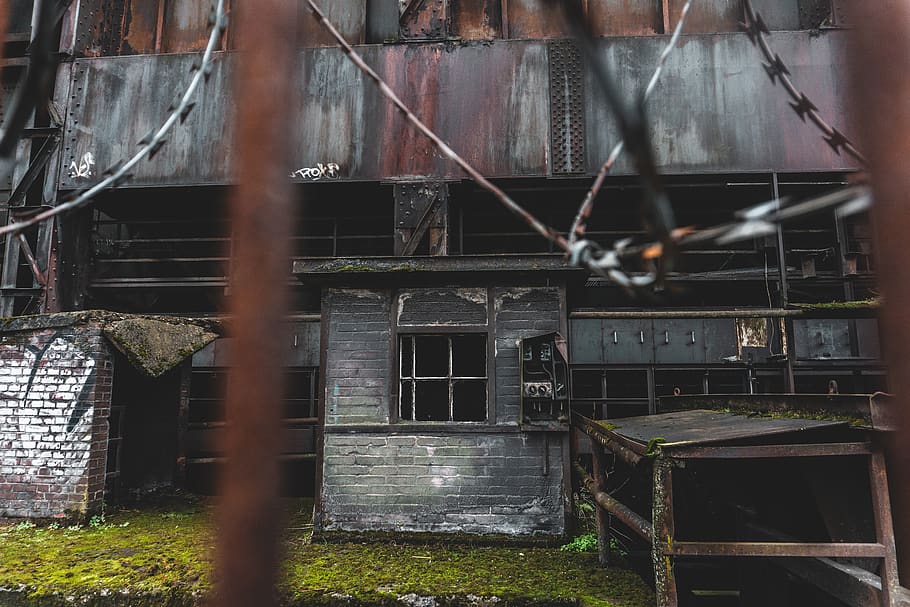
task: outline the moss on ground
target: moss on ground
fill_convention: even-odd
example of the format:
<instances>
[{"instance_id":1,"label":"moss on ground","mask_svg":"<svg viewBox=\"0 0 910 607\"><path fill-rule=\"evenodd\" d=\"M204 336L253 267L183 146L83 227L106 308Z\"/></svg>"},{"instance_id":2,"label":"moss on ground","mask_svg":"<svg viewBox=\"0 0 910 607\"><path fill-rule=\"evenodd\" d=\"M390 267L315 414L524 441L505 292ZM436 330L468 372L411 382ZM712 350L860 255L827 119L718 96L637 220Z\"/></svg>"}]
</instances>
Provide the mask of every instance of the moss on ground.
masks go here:
<instances>
[{"instance_id":1,"label":"moss on ground","mask_svg":"<svg viewBox=\"0 0 910 607\"><path fill-rule=\"evenodd\" d=\"M653 594L635 573L623 569L598 567L595 554L565 552L555 548L480 547L456 544L418 545L310 541L309 504L298 504L286 534L286 564L280 590L285 605L385 604L430 604L419 597L435 597L435 604L555 605L568 604L639 607L653 604ZM57 605L74 596L94 605L201 605L212 585L213 519L209 506L191 506L180 508L122 511L108 516L104 522L77 528L34 527L9 522L0 529L0 588L21 590L17 593L1 593L10 599L2 604Z\"/></svg>"}]
</instances>

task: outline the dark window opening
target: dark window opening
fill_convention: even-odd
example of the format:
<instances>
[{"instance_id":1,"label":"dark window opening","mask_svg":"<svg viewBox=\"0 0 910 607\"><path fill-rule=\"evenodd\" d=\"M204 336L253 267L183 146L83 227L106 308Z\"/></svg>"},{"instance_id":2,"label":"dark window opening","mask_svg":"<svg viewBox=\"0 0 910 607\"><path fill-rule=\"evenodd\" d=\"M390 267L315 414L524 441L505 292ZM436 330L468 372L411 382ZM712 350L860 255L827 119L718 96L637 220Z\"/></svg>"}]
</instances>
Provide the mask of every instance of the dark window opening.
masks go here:
<instances>
[{"instance_id":1,"label":"dark window opening","mask_svg":"<svg viewBox=\"0 0 910 607\"><path fill-rule=\"evenodd\" d=\"M186 489L197 493L211 494L218 490L215 481L220 466L225 462L222 445L225 422L224 402L227 371L224 367L198 367L193 369L190 384L188 420L185 438L186 476ZM318 369L313 367L291 367L286 370L288 377L281 432L275 439L281 442L282 494L289 496L313 495L315 455L315 428L318 421Z\"/></svg>"},{"instance_id":2,"label":"dark window opening","mask_svg":"<svg viewBox=\"0 0 910 607\"><path fill-rule=\"evenodd\" d=\"M425 335L401 336L399 345L400 373L398 413L401 420L447 422L481 422L487 420L487 369L486 334L467 334L463 335Z\"/></svg>"}]
</instances>

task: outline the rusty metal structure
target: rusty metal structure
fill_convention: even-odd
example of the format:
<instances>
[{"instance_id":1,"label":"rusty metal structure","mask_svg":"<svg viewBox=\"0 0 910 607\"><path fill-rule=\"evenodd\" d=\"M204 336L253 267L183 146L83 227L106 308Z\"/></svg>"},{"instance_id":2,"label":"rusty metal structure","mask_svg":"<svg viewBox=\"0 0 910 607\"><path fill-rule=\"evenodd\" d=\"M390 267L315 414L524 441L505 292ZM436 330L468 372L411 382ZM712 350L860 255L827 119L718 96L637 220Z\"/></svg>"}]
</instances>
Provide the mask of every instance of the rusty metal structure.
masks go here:
<instances>
[{"instance_id":1,"label":"rusty metal structure","mask_svg":"<svg viewBox=\"0 0 910 607\"><path fill-rule=\"evenodd\" d=\"M766 557L775 566L847 605L901 605L907 600L907 591L899 586L895 539L892 530L891 502L883 451L885 433L896 430L884 412L893 409L883 397L789 395L752 397L698 396L671 397L661 404L666 411L657 415L600 422L577 416L575 426L591 439L594 477L577 465L577 472L598 506L598 536L607 535L610 517L650 545L658 606L687 604L676 577L690 574L693 559ZM607 452L631 468L631 477L650 487L651 493L636 510L615 498L601 474L608 461ZM782 467L799 469L796 482L808 484L828 530L827 542L807 535L799 497L793 494L792 480ZM779 588L769 589L761 576L747 569L738 585L738 597L747 605L787 600ZM821 479L829 475L840 476L839 490L849 492L868 486L872 503L839 507L832 504ZM811 418L820 411L853 415L855 421ZM700 508L712 509L713 519L708 525L698 521ZM737 512L733 530L723 528L732 523L722 514L726 508ZM832 560L837 557L855 559L848 564ZM602 552L601 561L609 560L609 552Z\"/></svg>"},{"instance_id":2,"label":"rusty metal structure","mask_svg":"<svg viewBox=\"0 0 910 607\"><path fill-rule=\"evenodd\" d=\"M228 310L244 329L207 347L180 369L174 483L205 493L231 458L224 445L250 451L271 433L287 492L315 495L317 532L412 531L560 536L571 528L572 459L579 454L596 465L587 485L603 508L652 539L660 534L607 492L605 445L578 439L598 422L658 413L661 398L680 395L864 394L888 390L879 337L872 233L867 218L831 209L774 222L772 231L737 240L700 239L701 228L727 224L767 200L817 199L861 181L865 166L849 96L850 16L844 0L578 1L587 34L574 31L558 3L527 0L338 0L295 3L296 49L271 48L251 72L238 50L259 48L222 9L242 10L234 1L88 0L57 3L10 2L0 106L4 119L36 58L38 26L53 28L57 54L50 104L37 104L16 134L14 159L7 162L0 219L6 226L0 277L0 316L98 308L146 314L216 317ZM584 239L609 247L631 240L645 258L656 240L664 252L627 273L653 273L659 288L644 294L577 267L564 254ZM245 411L260 440L249 443L227 419L222 392L244 393L258 382L225 379L231 365L277 389L275 368L284 367L288 385L280 420ZM253 96L280 98L280 121L233 125L249 80L267 72L273 79ZM617 108L647 88L655 66L661 66L644 110L648 159ZM280 222L292 239L289 263L275 275L244 264L239 254L282 256ZM830 555L818 540L811 556L894 557L882 537ZM289 197L295 210L281 215L229 211L273 195ZM634 470L651 449L609 439L609 451ZM641 200L666 198L676 225L658 221L662 210ZM669 505L669 473L662 459L654 467ZM252 292L237 290L231 276L259 279ZM851 447L849 455L871 456L879 480L879 451ZM687 8L684 32L675 46L667 43ZM574 431L568 420L571 414L590 420ZM276 476L262 475L263 492L278 484ZM632 154L613 153L623 136ZM51 3L66 11L40 18ZM602 86L607 67L616 91Z\"/></svg>"}]
</instances>

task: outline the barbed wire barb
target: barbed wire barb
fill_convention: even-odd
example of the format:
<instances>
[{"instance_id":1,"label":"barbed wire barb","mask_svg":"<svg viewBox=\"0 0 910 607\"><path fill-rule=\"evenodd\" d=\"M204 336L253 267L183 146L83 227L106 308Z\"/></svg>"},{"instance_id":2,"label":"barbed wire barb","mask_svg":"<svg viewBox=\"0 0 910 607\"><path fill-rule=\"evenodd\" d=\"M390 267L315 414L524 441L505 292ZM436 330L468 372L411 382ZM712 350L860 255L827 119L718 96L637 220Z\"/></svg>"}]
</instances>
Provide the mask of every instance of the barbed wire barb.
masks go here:
<instances>
[{"instance_id":1,"label":"barbed wire barb","mask_svg":"<svg viewBox=\"0 0 910 607\"><path fill-rule=\"evenodd\" d=\"M747 35L752 44L756 46L765 59L763 66L772 83L781 85L791 100L789 104L803 122L808 118L822 133L824 140L838 156L842 150L863 166L868 166L868 162L862 154L844 134L824 120L817 107L806 94L797 88L790 77L789 69L781 57L772 50L767 39L770 31L760 14L755 10L751 0L744 0L744 20L739 26Z\"/></svg>"},{"instance_id":2,"label":"barbed wire barb","mask_svg":"<svg viewBox=\"0 0 910 607\"><path fill-rule=\"evenodd\" d=\"M592 185L581 204L569 232L569 242L572 246L579 238L583 238L586 228L586 222L593 209L594 200L604 184L607 175L612 169L625 147L625 142L621 139L614 147L606 160L599 170ZM689 0L684 6L674 31L668 43L660 55L654 72L643 94L643 100L647 100L655 88L662 74L667 59L675 48L684 29L686 19L693 1Z\"/></svg>"},{"instance_id":3,"label":"barbed wire barb","mask_svg":"<svg viewBox=\"0 0 910 607\"><path fill-rule=\"evenodd\" d=\"M504 207L518 217L532 229L565 252L569 251L568 241L562 235L542 222L516 202L504 191L491 182L455 151L433 131L422 122L398 96L391 88L363 59L332 24L313 0L306 1L314 17L332 37L355 66L376 84L383 96L387 98L411 124L433 143L446 157L454 162L481 187L494 195Z\"/></svg>"}]
</instances>

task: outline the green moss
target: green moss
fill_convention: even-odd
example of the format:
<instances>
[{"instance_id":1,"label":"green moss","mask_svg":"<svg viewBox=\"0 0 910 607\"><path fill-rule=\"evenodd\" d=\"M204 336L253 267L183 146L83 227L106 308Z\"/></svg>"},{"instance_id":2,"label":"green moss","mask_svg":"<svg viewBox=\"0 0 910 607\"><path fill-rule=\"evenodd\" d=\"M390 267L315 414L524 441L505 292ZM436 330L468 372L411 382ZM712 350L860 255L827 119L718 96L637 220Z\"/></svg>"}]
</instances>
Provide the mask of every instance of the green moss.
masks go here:
<instances>
[{"instance_id":1,"label":"green moss","mask_svg":"<svg viewBox=\"0 0 910 607\"><path fill-rule=\"evenodd\" d=\"M878 298L870 298L872 299L842 302L833 302L802 304L793 304L794 308L806 310L845 310L868 309L878 309L881 305L881 300Z\"/></svg>"},{"instance_id":2,"label":"green moss","mask_svg":"<svg viewBox=\"0 0 910 607\"><path fill-rule=\"evenodd\" d=\"M833 414L829 412L820 410L816 411L802 410L785 410L759 411L730 408L726 408L716 410L723 413L729 413L753 417L773 419L796 419L820 421L843 422L856 427L864 427L871 426L871 421L863 418L854 416Z\"/></svg>"},{"instance_id":3,"label":"green moss","mask_svg":"<svg viewBox=\"0 0 910 607\"><path fill-rule=\"evenodd\" d=\"M660 444L665 443L666 439L662 437L654 437L648 440L646 451L646 456L654 456L658 454Z\"/></svg>"},{"instance_id":4,"label":"green moss","mask_svg":"<svg viewBox=\"0 0 910 607\"><path fill-rule=\"evenodd\" d=\"M611 431L615 430L618 426L612 423L605 421L596 421L597 425L607 430L607 431Z\"/></svg>"},{"instance_id":5,"label":"green moss","mask_svg":"<svg viewBox=\"0 0 910 607\"><path fill-rule=\"evenodd\" d=\"M499 597L499 607L510 604L531 605L578 604L594 606L643 606L653 604L653 594L635 573L621 569L599 567L594 554L562 552L557 548L473 546L449 542L430 545L343 542L326 544L311 541L307 513L310 505L304 504L291 519L285 542L286 562L280 585L282 604L333 605L349 600L363 604L399 604L402 595L433 596L439 605L470 604L469 597ZM62 528L11 525L0 529L0 588L26 588L21 594L10 593L11 602L32 605L57 605L67 596L85 598L90 605L119 604L202 605L212 586L212 555L215 537L210 508L192 507L175 511L126 511L107 516L106 523L96 527Z\"/></svg>"},{"instance_id":6,"label":"green moss","mask_svg":"<svg viewBox=\"0 0 910 607\"><path fill-rule=\"evenodd\" d=\"M404 272L415 271L425 269L420 266L409 264L402 264L388 267L365 264L346 264L341 266L331 268L330 271L334 273L367 272Z\"/></svg>"},{"instance_id":7,"label":"green moss","mask_svg":"<svg viewBox=\"0 0 910 607\"><path fill-rule=\"evenodd\" d=\"M167 322L155 319L135 317L107 324L104 328L104 334L128 359L132 365L147 375L154 378L162 375L179 364L188 357L215 339L218 335L192 323L182 323Z\"/></svg>"}]
</instances>

